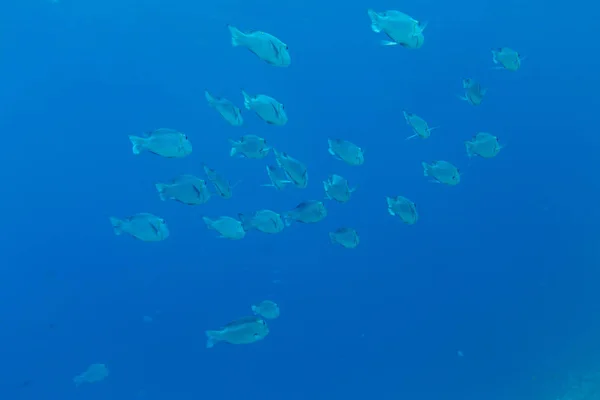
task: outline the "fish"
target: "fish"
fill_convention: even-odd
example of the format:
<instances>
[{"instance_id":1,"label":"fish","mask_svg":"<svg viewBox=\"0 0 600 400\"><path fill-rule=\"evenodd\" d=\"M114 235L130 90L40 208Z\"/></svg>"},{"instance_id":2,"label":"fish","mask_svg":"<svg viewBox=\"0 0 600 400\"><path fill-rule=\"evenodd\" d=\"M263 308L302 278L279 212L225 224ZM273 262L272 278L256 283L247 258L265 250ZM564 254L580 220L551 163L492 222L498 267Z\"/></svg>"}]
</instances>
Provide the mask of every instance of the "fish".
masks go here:
<instances>
[{"instance_id":1,"label":"fish","mask_svg":"<svg viewBox=\"0 0 600 400\"><path fill-rule=\"evenodd\" d=\"M346 248L352 249L357 247L360 241L358 234L353 228L342 227L333 232L330 232L329 235L331 242L338 244Z\"/></svg>"},{"instance_id":2,"label":"fish","mask_svg":"<svg viewBox=\"0 0 600 400\"><path fill-rule=\"evenodd\" d=\"M203 180L192 175L182 175L174 179L173 179L171 183L157 183L155 186L159 194L161 200L166 201L164 200L172 199L187 205L198 205L206 203L210 199L211 194L207 187L206 181Z\"/></svg>"},{"instance_id":3,"label":"fish","mask_svg":"<svg viewBox=\"0 0 600 400\"><path fill-rule=\"evenodd\" d=\"M293 221L304 223L315 223L324 219L327 215L327 211L323 203L324 202L311 200L302 202L296 206L293 210L287 212L284 216L284 221L288 226Z\"/></svg>"},{"instance_id":4,"label":"fish","mask_svg":"<svg viewBox=\"0 0 600 400\"><path fill-rule=\"evenodd\" d=\"M192 151L192 147L191 143L186 135L178 131L167 128L161 128L150 132L144 137L130 135L129 138L132 145L132 150L133 154L138 155L145 151L167 158L181 158L189 155Z\"/></svg>"},{"instance_id":5,"label":"fish","mask_svg":"<svg viewBox=\"0 0 600 400\"><path fill-rule=\"evenodd\" d=\"M516 71L520 69L523 58L518 52L510 48L506 47L501 47L503 48L492 49L493 62L499 66L499 69L505 69L511 71Z\"/></svg>"},{"instance_id":6,"label":"fish","mask_svg":"<svg viewBox=\"0 0 600 400\"><path fill-rule=\"evenodd\" d=\"M244 105L246 109L254 111L256 115L268 124L272 125L283 126L289 121L283 104L271 97L263 94L254 95L250 95L243 90L242 93L244 100Z\"/></svg>"},{"instance_id":7,"label":"fish","mask_svg":"<svg viewBox=\"0 0 600 400\"><path fill-rule=\"evenodd\" d=\"M230 152L230 156L240 155L247 158L254 159L261 159L265 157L269 154L271 147L267 145L267 141L263 138L258 136L249 134L243 136L237 141L229 139L229 141L232 147Z\"/></svg>"},{"instance_id":8,"label":"fish","mask_svg":"<svg viewBox=\"0 0 600 400\"><path fill-rule=\"evenodd\" d=\"M105 379L109 374L109 370L105 364L97 363L90 365L83 373L73 378L74 386L79 386L84 383L92 383L99 382Z\"/></svg>"},{"instance_id":9,"label":"fish","mask_svg":"<svg viewBox=\"0 0 600 400\"><path fill-rule=\"evenodd\" d=\"M114 217L110 217L111 224L116 235L128 234L140 240L148 242L153 242L165 240L169 235L169 230L164 219L161 218L149 213L138 213L123 219Z\"/></svg>"},{"instance_id":10,"label":"fish","mask_svg":"<svg viewBox=\"0 0 600 400\"><path fill-rule=\"evenodd\" d=\"M326 198L334 200L338 202L343 203L347 202L350 198L351 194L357 189L355 188L350 188L348 181L344 178L336 174L331 174L328 179L329 180L323 181L324 189L326 194Z\"/></svg>"},{"instance_id":11,"label":"fish","mask_svg":"<svg viewBox=\"0 0 600 400\"><path fill-rule=\"evenodd\" d=\"M244 238L246 233L243 226L241 221L227 216L222 216L215 220L213 220L207 217L203 217L203 220L208 228L217 231L220 235L221 238L225 238L234 240L238 240Z\"/></svg>"},{"instance_id":12,"label":"fish","mask_svg":"<svg viewBox=\"0 0 600 400\"><path fill-rule=\"evenodd\" d=\"M223 342L231 344L249 344L254 343L263 339L269 334L269 329L266 322L262 318L255 316L250 316L238 319L229 323L220 329L216 330L207 330L205 333L207 337L206 348L212 348L216 343Z\"/></svg>"},{"instance_id":13,"label":"fish","mask_svg":"<svg viewBox=\"0 0 600 400\"><path fill-rule=\"evenodd\" d=\"M233 47L244 47L267 63L275 66L286 67L291 64L291 57L289 51L288 45L276 37L268 33L256 30L253 31L243 32L231 25L227 25L231 35L231 42Z\"/></svg>"},{"instance_id":14,"label":"fish","mask_svg":"<svg viewBox=\"0 0 600 400\"><path fill-rule=\"evenodd\" d=\"M481 104L484 98L487 93L487 89L482 87L480 83L475 81L472 79L463 79L463 87L465 91L464 95L459 97L460 99L468 102L469 104L477 106Z\"/></svg>"},{"instance_id":15,"label":"fish","mask_svg":"<svg viewBox=\"0 0 600 400\"><path fill-rule=\"evenodd\" d=\"M404 13L394 10L379 12L369 9L368 14L371 21L371 29L376 33L384 32L390 40L385 40L381 41L381 45L390 46L399 45L406 48L415 49L422 47L424 40L423 32L428 24L423 24Z\"/></svg>"},{"instance_id":16,"label":"fish","mask_svg":"<svg viewBox=\"0 0 600 400\"><path fill-rule=\"evenodd\" d=\"M278 318L280 314L280 310L278 305L274 301L266 300L261 302L257 305L252 305L251 308L254 313L264 318L269 319L274 319Z\"/></svg>"},{"instance_id":17,"label":"fish","mask_svg":"<svg viewBox=\"0 0 600 400\"><path fill-rule=\"evenodd\" d=\"M426 139L430 137L431 133L435 128L430 128L428 124L425 120L418 116L412 113L404 111L403 113L406 121L409 126L413 129L414 134L406 139L413 139L411 138L419 137L423 139Z\"/></svg>"},{"instance_id":18,"label":"fish","mask_svg":"<svg viewBox=\"0 0 600 400\"><path fill-rule=\"evenodd\" d=\"M243 228L246 232L252 229L256 229L264 233L273 234L281 232L284 229L285 225L284 221L281 215L271 210L260 210L249 216L242 214L238 214L238 218L242 223Z\"/></svg>"},{"instance_id":19,"label":"fish","mask_svg":"<svg viewBox=\"0 0 600 400\"><path fill-rule=\"evenodd\" d=\"M230 182L214 170L206 165L203 165L204 172L207 176L208 180L211 182L219 196L225 199L228 199L232 197L232 189L236 186L230 184Z\"/></svg>"},{"instance_id":20,"label":"fish","mask_svg":"<svg viewBox=\"0 0 600 400\"><path fill-rule=\"evenodd\" d=\"M469 157L478 156L485 158L492 158L496 156L504 146L500 145L497 137L489 133L483 132L478 132L471 140L465 141L465 145L467 153Z\"/></svg>"},{"instance_id":21,"label":"fish","mask_svg":"<svg viewBox=\"0 0 600 400\"><path fill-rule=\"evenodd\" d=\"M276 160L278 167L282 169L285 173L288 179L297 187L303 189L307 187L308 183L308 176L307 167L301 162L290 156L285 152L280 152L273 148L273 150Z\"/></svg>"},{"instance_id":22,"label":"fish","mask_svg":"<svg viewBox=\"0 0 600 400\"><path fill-rule=\"evenodd\" d=\"M424 172L424 176L434 178L436 182L443 183L448 185L453 186L457 185L460 181L460 171L452 164L446 161L441 160L439 161L435 161L430 164L422 161L422 165Z\"/></svg>"},{"instance_id":23,"label":"fish","mask_svg":"<svg viewBox=\"0 0 600 400\"><path fill-rule=\"evenodd\" d=\"M340 160L344 161L350 165L356 166L364 164L364 151L358 146L353 143L346 140L340 139L328 139L328 151L331 155Z\"/></svg>"},{"instance_id":24,"label":"fish","mask_svg":"<svg viewBox=\"0 0 600 400\"><path fill-rule=\"evenodd\" d=\"M241 110L236 106L229 100L222 98L214 96L206 90L205 93L205 97L209 105L217 111L230 125L235 126L243 126L243 118L241 114Z\"/></svg>"},{"instance_id":25,"label":"fish","mask_svg":"<svg viewBox=\"0 0 600 400\"><path fill-rule=\"evenodd\" d=\"M393 216L397 216L405 223L409 225L415 224L418 220L418 215L415 203L408 199L402 196L397 196L395 197L386 197L387 205L388 209L388 213Z\"/></svg>"}]
</instances>

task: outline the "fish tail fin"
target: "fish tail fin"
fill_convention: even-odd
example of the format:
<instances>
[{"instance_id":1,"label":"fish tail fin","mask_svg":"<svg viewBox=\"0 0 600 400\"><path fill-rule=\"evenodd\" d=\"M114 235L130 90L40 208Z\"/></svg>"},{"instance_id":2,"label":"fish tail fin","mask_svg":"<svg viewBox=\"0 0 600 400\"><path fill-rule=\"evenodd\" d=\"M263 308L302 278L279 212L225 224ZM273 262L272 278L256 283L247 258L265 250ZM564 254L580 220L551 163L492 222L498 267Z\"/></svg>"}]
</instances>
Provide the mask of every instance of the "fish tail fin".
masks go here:
<instances>
[{"instance_id":1,"label":"fish tail fin","mask_svg":"<svg viewBox=\"0 0 600 400\"><path fill-rule=\"evenodd\" d=\"M371 20L371 27L372 31L377 33L381 32L381 29L379 25L380 17L378 13L371 9L370 8L367 12Z\"/></svg>"},{"instance_id":2,"label":"fish tail fin","mask_svg":"<svg viewBox=\"0 0 600 400\"><path fill-rule=\"evenodd\" d=\"M241 45L241 40L244 36L243 32L231 25L228 25L228 28L231 34L231 42L233 47L236 47Z\"/></svg>"},{"instance_id":3,"label":"fish tail fin","mask_svg":"<svg viewBox=\"0 0 600 400\"><path fill-rule=\"evenodd\" d=\"M209 331L205 331L207 338L206 344L206 348L212 348L219 341L220 341L219 337L220 335L219 331L215 331L207 330Z\"/></svg>"},{"instance_id":4,"label":"fish tail fin","mask_svg":"<svg viewBox=\"0 0 600 400\"><path fill-rule=\"evenodd\" d=\"M168 186L167 184L161 183L156 183L155 186L158 192L160 199L163 201L167 200L166 189Z\"/></svg>"},{"instance_id":5,"label":"fish tail fin","mask_svg":"<svg viewBox=\"0 0 600 400\"><path fill-rule=\"evenodd\" d=\"M424 176L426 177L430 176L429 174L430 168L429 164L425 163L427 162L422 162L423 172L424 170Z\"/></svg>"},{"instance_id":6,"label":"fish tail fin","mask_svg":"<svg viewBox=\"0 0 600 400\"><path fill-rule=\"evenodd\" d=\"M244 107L249 110L251 109L251 100L252 100L251 96L247 94L244 90L242 90L242 94L244 98Z\"/></svg>"},{"instance_id":7,"label":"fish tail fin","mask_svg":"<svg viewBox=\"0 0 600 400\"><path fill-rule=\"evenodd\" d=\"M379 43L383 46L395 46L399 44L399 43L391 41L385 40L383 40Z\"/></svg>"},{"instance_id":8,"label":"fish tail fin","mask_svg":"<svg viewBox=\"0 0 600 400\"><path fill-rule=\"evenodd\" d=\"M129 139L132 145L132 150L133 154L137 155L141 153L144 150L145 144L146 139L138 136L131 135L130 134Z\"/></svg>"},{"instance_id":9,"label":"fish tail fin","mask_svg":"<svg viewBox=\"0 0 600 400\"><path fill-rule=\"evenodd\" d=\"M202 219L206 225L208 229L213 229L212 226L213 222L210 218L206 217L202 217Z\"/></svg>"},{"instance_id":10,"label":"fish tail fin","mask_svg":"<svg viewBox=\"0 0 600 400\"><path fill-rule=\"evenodd\" d=\"M122 226L124 222L124 221L118 218L114 217L110 217L110 221L114 231L115 235L121 235L123 232Z\"/></svg>"},{"instance_id":11,"label":"fish tail fin","mask_svg":"<svg viewBox=\"0 0 600 400\"><path fill-rule=\"evenodd\" d=\"M470 141L465 141L465 146L467 154L469 158L473 157L472 144Z\"/></svg>"},{"instance_id":12,"label":"fish tail fin","mask_svg":"<svg viewBox=\"0 0 600 400\"><path fill-rule=\"evenodd\" d=\"M410 140L415 138L419 136L418 134L414 134L410 136L405 139L406 140Z\"/></svg>"},{"instance_id":13,"label":"fish tail fin","mask_svg":"<svg viewBox=\"0 0 600 400\"><path fill-rule=\"evenodd\" d=\"M252 227L252 218L247 216L242 213L238 213L238 218L242 224L242 229L243 227L244 231L249 231Z\"/></svg>"},{"instance_id":14,"label":"fish tail fin","mask_svg":"<svg viewBox=\"0 0 600 400\"><path fill-rule=\"evenodd\" d=\"M231 157L235 156L238 152L238 142L237 142L233 140L229 139L229 142L232 147L230 151L230 155Z\"/></svg>"},{"instance_id":15,"label":"fish tail fin","mask_svg":"<svg viewBox=\"0 0 600 400\"><path fill-rule=\"evenodd\" d=\"M417 29L415 33L417 35L418 35L422 34L424 30L425 30L428 25L428 23L427 21L422 23L420 22L419 22L416 28Z\"/></svg>"},{"instance_id":16,"label":"fish tail fin","mask_svg":"<svg viewBox=\"0 0 600 400\"><path fill-rule=\"evenodd\" d=\"M205 91L205 97L209 104L211 104L215 101L215 97L209 92L206 89Z\"/></svg>"}]
</instances>

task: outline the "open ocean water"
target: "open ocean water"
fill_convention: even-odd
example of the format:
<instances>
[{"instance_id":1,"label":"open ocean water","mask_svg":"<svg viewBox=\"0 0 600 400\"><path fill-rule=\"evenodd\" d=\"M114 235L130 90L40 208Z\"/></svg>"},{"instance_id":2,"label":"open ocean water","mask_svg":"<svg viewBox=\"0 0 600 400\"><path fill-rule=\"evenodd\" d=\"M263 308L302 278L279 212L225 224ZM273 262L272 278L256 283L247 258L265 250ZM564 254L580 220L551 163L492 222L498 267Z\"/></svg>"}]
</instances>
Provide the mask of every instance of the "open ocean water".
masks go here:
<instances>
[{"instance_id":1,"label":"open ocean water","mask_svg":"<svg viewBox=\"0 0 600 400\"><path fill-rule=\"evenodd\" d=\"M404 1L227 0L195 2L187 0L3 0L0 16L0 169L2 222L0 232L0 399L5 400L283 400L378 399L461 400L588 400L600 398L600 382L589 383L600 368L599 209L598 69L599 7L591 2L435 0ZM328 216L314 224L293 223L273 236L250 229L242 240L222 239L201 220L269 209L284 214L306 199L324 202ZM264 137L270 145L307 165L308 188L271 189L264 166L276 164L272 153L260 160L230 157L230 141L248 133ZM192 206L160 199L154 186L183 174L205 176L201 166L209 165L235 184L230 200L213 195L206 204ZM206 332L253 313L250 306L266 299L278 303L281 317L267 321L270 334L252 344L206 346ZM380 45L386 35L373 32L367 10L402 10L425 26L422 48ZM288 45L292 63L286 67L270 65L244 47L233 47L227 25L270 33ZM146 152L134 156L128 135L142 135L160 127L184 132L194 146L190 156L170 159ZM170 233L165 241L147 242L114 233L108 217L123 218L138 213L153 213L165 219ZM243 105L242 89L251 94L268 94L284 104L289 121L283 127L266 123ZM494 158L468 157L463 143L479 132L490 132L504 146ZM349 140L364 149L364 165L352 166L328 154L328 137ZM460 169L460 183L452 187L424 176L421 162L447 160ZM243 126L231 126L206 102L204 90L231 100L243 112ZM331 174L340 174L356 189L347 203L326 200L322 182ZM388 213L386 198L400 195L416 202L419 218L413 226ZM518 51L523 61L518 71L496 69L491 50L504 47ZM478 81L488 91L479 107L460 100L465 77ZM415 112L435 128L428 139L414 138L402 112ZM357 229L361 243L352 250L330 242L329 233L342 227ZM73 379L93 364L104 364L109 373L102 380L76 385Z\"/></svg>"}]
</instances>

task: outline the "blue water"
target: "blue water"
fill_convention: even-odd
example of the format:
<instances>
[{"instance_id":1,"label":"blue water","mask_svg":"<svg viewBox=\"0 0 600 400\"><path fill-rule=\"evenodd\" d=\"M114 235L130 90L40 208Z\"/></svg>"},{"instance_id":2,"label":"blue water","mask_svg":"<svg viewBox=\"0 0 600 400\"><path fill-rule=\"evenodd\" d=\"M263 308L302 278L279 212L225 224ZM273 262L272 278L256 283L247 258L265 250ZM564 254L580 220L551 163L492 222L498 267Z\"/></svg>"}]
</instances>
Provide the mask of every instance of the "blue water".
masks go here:
<instances>
[{"instance_id":1,"label":"blue water","mask_svg":"<svg viewBox=\"0 0 600 400\"><path fill-rule=\"evenodd\" d=\"M592 368L599 351L598 237L598 104L597 7L586 2L502 1L338 2L254 0L221 0L217 2L166 1L26 0L4 3L0 15L0 109L2 208L0 241L0 396L3 400L206 399L552 399L560 397L571 372ZM321 180L336 172L360 188L346 205L327 203L330 215L318 225L294 225L277 236L250 233L243 241L218 240L200 219L270 208L284 212L303 200L323 198ZM230 158L227 139L255 133L309 165L309 188L278 191L258 186L267 182L263 161ZM189 207L159 200L153 185L183 173L200 174L203 161L239 184L230 200L213 198L205 206ZM206 350L204 333L250 312L250 305L266 298L279 302L282 312L266 340L247 346L218 345ZM242 104L241 91L270 94L284 103L290 120L285 127L269 126L247 111L243 128L230 127L205 103L204 89ZM423 48L416 50L380 46L365 10L399 9L428 22ZM187 133L195 146L192 156L171 161L149 154L133 156L127 136L160 127L170 127ZM226 24L273 33L289 45L293 63L288 69L270 66L242 48L232 48ZM148 211L167 219L172 235L162 243L146 243L114 235L107 217L128 215ZM494 160L468 159L462 143L479 131L490 131L508 146ZM444 158L458 165L464 176L457 187L434 184L423 177L420 162ZM350 167L327 154L327 137L350 139L365 149L365 165ZM417 202L420 222L410 227L387 215L385 196L403 195ZM490 48L510 46L526 57L519 72L493 70ZM414 112L439 127L429 140L404 141L411 133L402 116L403 109ZM477 78L490 91L480 108L459 100L462 78ZM359 230L361 245L353 251L330 244L326 233L346 224ZM75 387L71 379L93 363L106 363L111 375L103 382Z\"/></svg>"}]
</instances>

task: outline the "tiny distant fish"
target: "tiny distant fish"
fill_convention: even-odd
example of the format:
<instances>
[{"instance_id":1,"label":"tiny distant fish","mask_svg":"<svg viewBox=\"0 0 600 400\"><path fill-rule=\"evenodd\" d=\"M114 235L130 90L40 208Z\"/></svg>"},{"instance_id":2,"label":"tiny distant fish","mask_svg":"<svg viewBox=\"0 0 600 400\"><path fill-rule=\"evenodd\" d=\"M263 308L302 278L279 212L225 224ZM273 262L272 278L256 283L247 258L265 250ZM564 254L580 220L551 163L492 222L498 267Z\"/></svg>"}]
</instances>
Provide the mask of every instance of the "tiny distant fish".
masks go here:
<instances>
[{"instance_id":1,"label":"tiny distant fish","mask_svg":"<svg viewBox=\"0 0 600 400\"><path fill-rule=\"evenodd\" d=\"M460 181L460 171L452 164L448 162L440 160L441 161L435 161L430 164L422 161L422 165L424 172L424 176L434 178L436 182L442 183L453 186L458 184Z\"/></svg>"},{"instance_id":2,"label":"tiny distant fish","mask_svg":"<svg viewBox=\"0 0 600 400\"><path fill-rule=\"evenodd\" d=\"M251 309L254 313L259 315L267 319L274 319L278 318L280 314L280 310L278 305L274 301L266 300L261 302L257 305L252 305Z\"/></svg>"},{"instance_id":3,"label":"tiny distant fish","mask_svg":"<svg viewBox=\"0 0 600 400\"><path fill-rule=\"evenodd\" d=\"M485 158L493 158L499 153L503 146L499 144L497 137L485 132L480 132L475 135L471 140L465 141L465 145L468 156L472 157L476 155Z\"/></svg>"},{"instance_id":4,"label":"tiny distant fish","mask_svg":"<svg viewBox=\"0 0 600 400\"><path fill-rule=\"evenodd\" d=\"M229 140L232 147L230 152L230 156L234 156L238 154L244 157L254 159L261 159L267 156L271 148L264 138L252 134L243 136L238 140Z\"/></svg>"},{"instance_id":5,"label":"tiny distant fish","mask_svg":"<svg viewBox=\"0 0 600 400\"><path fill-rule=\"evenodd\" d=\"M131 136L129 138L132 144L132 152L137 155L144 151L159 155L168 158L181 158L191 154L192 150L191 143L186 135L173 129L161 128L148 133L146 137Z\"/></svg>"},{"instance_id":6,"label":"tiny distant fish","mask_svg":"<svg viewBox=\"0 0 600 400\"><path fill-rule=\"evenodd\" d=\"M360 241L359 237L355 229L349 228L340 228L335 231L329 233L330 240L334 243L336 243L346 248L356 248Z\"/></svg>"},{"instance_id":7,"label":"tiny distant fish","mask_svg":"<svg viewBox=\"0 0 600 400\"><path fill-rule=\"evenodd\" d=\"M105 364L96 363L91 365L81 374L73 378L73 381L77 387L84 383L94 383L99 382L105 379L109 375L109 371Z\"/></svg>"},{"instance_id":8,"label":"tiny distant fish","mask_svg":"<svg viewBox=\"0 0 600 400\"><path fill-rule=\"evenodd\" d=\"M411 17L399 11L393 10L384 11L379 13L369 9L368 14L371 20L371 29L377 33L382 32L386 34L391 41L381 41L382 45L390 46L399 45L406 48L417 49L423 45L424 39L423 32L427 24L423 24Z\"/></svg>"},{"instance_id":9,"label":"tiny distant fish","mask_svg":"<svg viewBox=\"0 0 600 400\"><path fill-rule=\"evenodd\" d=\"M505 47L499 48L491 50L493 57L493 63L499 65L499 69L505 69L511 71L516 71L520 69L521 63L523 59L518 52L512 49Z\"/></svg>"},{"instance_id":10,"label":"tiny distant fish","mask_svg":"<svg viewBox=\"0 0 600 400\"><path fill-rule=\"evenodd\" d=\"M244 98L244 105L246 109L254 111L257 115L260 118L270 125L275 125L282 126L286 124L288 120L283 104L271 97L263 94L253 95L255 96L250 95L244 91L241 92Z\"/></svg>"},{"instance_id":11,"label":"tiny distant fish","mask_svg":"<svg viewBox=\"0 0 600 400\"><path fill-rule=\"evenodd\" d=\"M207 91L205 91L205 96L207 101L209 105L215 109L226 121L233 126L241 126L243 123L243 118L241 114L241 110L230 101L224 98L220 98L213 95Z\"/></svg>"},{"instance_id":12,"label":"tiny distant fish","mask_svg":"<svg viewBox=\"0 0 600 400\"><path fill-rule=\"evenodd\" d=\"M155 185L161 200L172 199L187 205L197 205L206 203L210 198L211 194L208 189L205 181L192 175L181 175L173 180L171 183L158 183Z\"/></svg>"},{"instance_id":13,"label":"tiny distant fish","mask_svg":"<svg viewBox=\"0 0 600 400\"><path fill-rule=\"evenodd\" d=\"M207 176L208 180L212 183L218 195L223 198L228 199L232 197L232 190L234 186L231 185L230 182L214 170L206 165L203 165L204 172Z\"/></svg>"},{"instance_id":14,"label":"tiny distant fish","mask_svg":"<svg viewBox=\"0 0 600 400\"><path fill-rule=\"evenodd\" d=\"M325 192L328 199L332 199L338 202L343 203L347 202L350 198L351 194L357 189L355 188L350 188L348 181L344 178L336 174L331 174L327 180L323 182Z\"/></svg>"},{"instance_id":15,"label":"tiny distant fish","mask_svg":"<svg viewBox=\"0 0 600 400\"><path fill-rule=\"evenodd\" d=\"M284 229L285 225L284 221L281 215L271 210L260 210L249 216L242 214L238 214L238 218L242 223L244 231L248 231L252 229L256 229L264 233L273 234L281 232Z\"/></svg>"},{"instance_id":16,"label":"tiny distant fish","mask_svg":"<svg viewBox=\"0 0 600 400\"><path fill-rule=\"evenodd\" d=\"M346 140L340 139L328 139L328 152L336 158L354 166L362 165L364 162L364 151L358 146L353 143Z\"/></svg>"},{"instance_id":17,"label":"tiny distant fish","mask_svg":"<svg viewBox=\"0 0 600 400\"><path fill-rule=\"evenodd\" d=\"M248 344L256 342L265 338L269 334L269 329L265 321L261 318L256 316L244 317L231 322L218 330L210 330L206 331L207 340L206 347L211 349L216 343L223 342L231 344Z\"/></svg>"},{"instance_id":18,"label":"tiny distant fish","mask_svg":"<svg viewBox=\"0 0 600 400\"><path fill-rule=\"evenodd\" d=\"M464 95L459 97L460 99L468 102L469 104L477 106L481 104L487 92L487 89L482 87L480 83L477 82L472 79L463 79L463 87L465 91Z\"/></svg>"},{"instance_id":19,"label":"tiny distant fish","mask_svg":"<svg viewBox=\"0 0 600 400\"><path fill-rule=\"evenodd\" d=\"M411 225L417 222L418 218L418 214L416 208L416 204L408 199L402 196L398 196L394 197L386 197L387 205L388 209L388 213L393 216L397 216L405 223Z\"/></svg>"},{"instance_id":20,"label":"tiny distant fish","mask_svg":"<svg viewBox=\"0 0 600 400\"><path fill-rule=\"evenodd\" d=\"M290 156L284 152L280 152L275 149L273 149L278 166L283 170L290 181L297 187L302 189L307 187L308 183L308 178L307 167L301 162Z\"/></svg>"},{"instance_id":21,"label":"tiny distant fish","mask_svg":"<svg viewBox=\"0 0 600 400\"><path fill-rule=\"evenodd\" d=\"M266 187L273 187L278 190L283 190L287 184L293 183L287 176L284 169L277 166L267 165L266 170L271 183L267 184L260 185Z\"/></svg>"},{"instance_id":22,"label":"tiny distant fish","mask_svg":"<svg viewBox=\"0 0 600 400\"><path fill-rule=\"evenodd\" d=\"M233 47L245 47L264 61L272 65L284 67L289 66L291 62L291 58L289 52L288 45L273 35L260 31L253 31L243 32L233 26L228 25L231 34Z\"/></svg>"},{"instance_id":23,"label":"tiny distant fish","mask_svg":"<svg viewBox=\"0 0 600 400\"><path fill-rule=\"evenodd\" d=\"M404 111L404 116L407 123L413 130L414 134L406 139L411 139L417 137L421 138L426 139L430 137L431 133L435 128L430 128L427 122L423 119L415 114Z\"/></svg>"},{"instance_id":24,"label":"tiny distant fish","mask_svg":"<svg viewBox=\"0 0 600 400\"><path fill-rule=\"evenodd\" d=\"M128 234L140 240L150 242L161 241L165 239L169 236L169 231L165 222L163 219L152 214L146 213L139 213L124 219L120 219L115 217L110 217L110 221L116 235L120 235L124 233Z\"/></svg>"},{"instance_id":25,"label":"tiny distant fish","mask_svg":"<svg viewBox=\"0 0 600 400\"><path fill-rule=\"evenodd\" d=\"M243 227L242 222L236 219L226 216L222 216L215 220L205 217L202 218L208 228L217 231L220 235L220 237L234 240L238 240L244 238L246 233Z\"/></svg>"},{"instance_id":26,"label":"tiny distant fish","mask_svg":"<svg viewBox=\"0 0 600 400\"><path fill-rule=\"evenodd\" d=\"M287 226L293 221L303 223L315 223L320 221L327 216L327 211L322 201L304 201L296 206L294 209L286 213L284 218Z\"/></svg>"}]
</instances>

